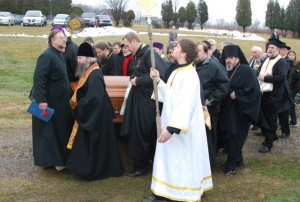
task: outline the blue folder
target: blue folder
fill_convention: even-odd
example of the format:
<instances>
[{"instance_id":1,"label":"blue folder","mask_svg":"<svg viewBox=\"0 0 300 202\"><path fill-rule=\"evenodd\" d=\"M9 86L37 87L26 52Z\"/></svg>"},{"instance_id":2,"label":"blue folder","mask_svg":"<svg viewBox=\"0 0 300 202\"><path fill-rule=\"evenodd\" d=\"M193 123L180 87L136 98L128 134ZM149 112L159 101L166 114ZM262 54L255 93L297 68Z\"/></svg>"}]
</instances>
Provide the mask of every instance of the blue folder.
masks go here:
<instances>
[{"instance_id":1,"label":"blue folder","mask_svg":"<svg viewBox=\"0 0 300 202\"><path fill-rule=\"evenodd\" d=\"M46 111L44 111L39 109L39 104L34 100L33 100L27 110L27 112L40 119L46 122L48 122L51 118L54 112L54 109L49 107L48 107ZM45 112L48 112L47 116L45 116L41 115Z\"/></svg>"}]
</instances>

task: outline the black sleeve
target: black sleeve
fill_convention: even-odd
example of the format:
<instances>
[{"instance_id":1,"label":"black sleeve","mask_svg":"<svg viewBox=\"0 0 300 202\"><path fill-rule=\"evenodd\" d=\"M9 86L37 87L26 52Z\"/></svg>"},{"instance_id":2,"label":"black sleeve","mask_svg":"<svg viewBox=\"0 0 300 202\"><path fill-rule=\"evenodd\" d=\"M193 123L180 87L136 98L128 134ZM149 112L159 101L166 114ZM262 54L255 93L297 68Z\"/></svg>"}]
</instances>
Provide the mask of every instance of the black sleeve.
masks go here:
<instances>
[{"instance_id":1,"label":"black sleeve","mask_svg":"<svg viewBox=\"0 0 300 202\"><path fill-rule=\"evenodd\" d=\"M47 80L48 80L51 69L50 69L52 65L51 64L51 59L50 55L46 54L42 54L38 59L34 73L33 82L34 83L33 88L33 98L38 102L36 103L47 102Z\"/></svg>"},{"instance_id":2,"label":"black sleeve","mask_svg":"<svg viewBox=\"0 0 300 202\"><path fill-rule=\"evenodd\" d=\"M174 133L179 134L181 130L177 128L171 127L168 126L167 129L169 133L173 135Z\"/></svg>"}]
</instances>

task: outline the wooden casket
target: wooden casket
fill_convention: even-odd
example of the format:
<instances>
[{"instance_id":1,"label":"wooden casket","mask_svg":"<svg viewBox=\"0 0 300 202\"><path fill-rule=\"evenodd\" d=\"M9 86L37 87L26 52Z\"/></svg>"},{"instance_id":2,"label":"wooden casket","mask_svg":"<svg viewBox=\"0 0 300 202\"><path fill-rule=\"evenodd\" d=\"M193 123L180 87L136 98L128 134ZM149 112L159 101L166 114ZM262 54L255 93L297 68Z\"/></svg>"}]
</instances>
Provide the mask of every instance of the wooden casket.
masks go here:
<instances>
[{"instance_id":1,"label":"wooden casket","mask_svg":"<svg viewBox=\"0 0 300 202\"><path fill-rule=\"evenodd\" d=\"M106 85L106 89L111 100L115 112L116 118L112 121L115 123L122 123L123 119L123 116L119 114L124 100L124 98L129 81L129 76L104 76L105 83Z\"/></svg>"}]
</instances>

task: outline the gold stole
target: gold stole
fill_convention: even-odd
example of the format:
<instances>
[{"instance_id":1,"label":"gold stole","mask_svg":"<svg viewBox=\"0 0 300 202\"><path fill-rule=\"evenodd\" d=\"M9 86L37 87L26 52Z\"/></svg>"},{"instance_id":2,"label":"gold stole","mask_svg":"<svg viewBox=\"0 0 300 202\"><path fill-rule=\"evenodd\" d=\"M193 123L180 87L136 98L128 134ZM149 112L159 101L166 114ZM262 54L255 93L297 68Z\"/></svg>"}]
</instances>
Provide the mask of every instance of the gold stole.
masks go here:
<instances>
[{"instance_id":1,"label":"gold stole","mask_svg":"<svg viewBox=\"0 0 300 202\"><path fill-rule=\"evenodd\" d=\"M259 75L261 75L265 76L267 74L272 75L272 73L273 67L280 58L282 58L279 54L274 58L273 59L267 58L263 64ZM268 83L259 80L259 81L261 92L266 92L273 91L273 85L272 83Z\"/></svg>"},{"instance_id":2,"label":"gold stole","mask_svg":"<svg viewBox=\"0 0 300 202\"><path fill-rule=\"evenodd\" d=\"M82 87L85 83L91 72L96 69L99 69L99 67L97 63L96 63L91 66L91 67L87 69L81 77L79 81L76 89L71 99L70 100L70 104L72 109L74 110L77 106L77 90ZM78 130L79 125L77 121L75 120L71 134L67 146L68 149L72 149L73 144Z\"/></svg>"}]
</instances>

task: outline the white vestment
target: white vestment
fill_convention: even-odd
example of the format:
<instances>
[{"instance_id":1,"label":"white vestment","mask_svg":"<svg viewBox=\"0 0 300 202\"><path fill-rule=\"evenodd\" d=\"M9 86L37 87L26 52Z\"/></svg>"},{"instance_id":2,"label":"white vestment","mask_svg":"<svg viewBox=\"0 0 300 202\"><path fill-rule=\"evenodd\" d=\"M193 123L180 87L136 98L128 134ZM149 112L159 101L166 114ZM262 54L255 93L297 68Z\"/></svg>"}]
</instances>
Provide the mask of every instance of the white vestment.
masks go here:
<instances>
[{"instance_id":1,"label":"white vestment","mask_svg":"<svg viewBox=\"0 0 300 202\"><path fill-rule=\"evenodd\" d=\"M190 65L174 70L171 75L166 85L161 79L158 85L158 100L163 102L163 107L161 121L162 128L169 126L181 129L180 135L174 134L166 143L161 143L157 142L153 168L153 173L152 178L151 189L154 194L165 197L172 200L181 201L200 201L203 192L213 188L211 173L208 150L204 118L200 96L200 85L199 78L193 66Z\"/></svg>"}]
</instances>

